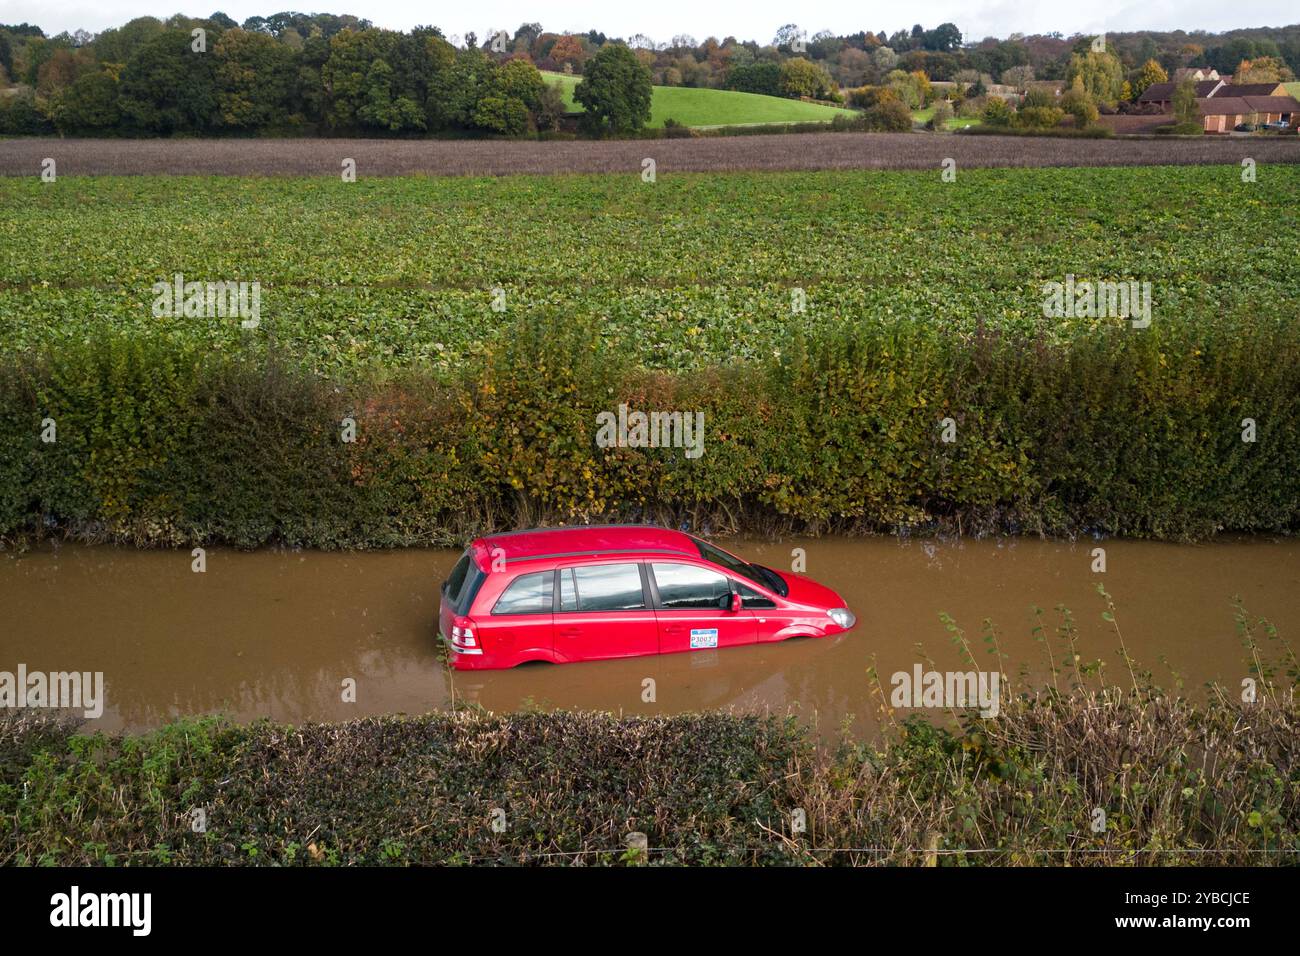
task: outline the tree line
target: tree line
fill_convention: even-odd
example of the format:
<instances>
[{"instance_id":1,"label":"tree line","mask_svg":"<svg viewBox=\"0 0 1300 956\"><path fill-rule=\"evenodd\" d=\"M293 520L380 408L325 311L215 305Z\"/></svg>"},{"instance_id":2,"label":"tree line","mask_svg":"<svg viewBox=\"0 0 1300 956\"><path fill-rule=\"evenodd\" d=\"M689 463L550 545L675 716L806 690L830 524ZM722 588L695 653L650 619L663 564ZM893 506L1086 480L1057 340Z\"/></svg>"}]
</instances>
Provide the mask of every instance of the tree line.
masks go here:
<instances>
[{"instance_id":1,"label":"tree line","mask_svg":"<svg viewBox=\"0 0 1300 956\"><path fill-rule=\"evenodd\" d=\"M194 20L177 16L165 22L142 18L80 45L27 40L27 55L16 64L27 87L10 96L1 132L108 133L153 135L312 131L411 133L468 131L509 134L553 127L566 110L559 93L526 59L503 61L474 46L457 49L435 27L418 27L408 32L380 30L354 18L338 18L337 30L319 27L303 38L291 27L276 33L227 25L218 19Z\"/></svg>"},{"instance_id":2,"label":"tree line","mask_svg":"<svg viewBox=\"0 0 1300 956\"><path fill-rule=\"evenodd\" d=\"M354 15L283 13L236 22L221 12L201 19L178 15L165 20L142 17L96 35L80 31L48 37L33 24L0 25L0 133L195 135L295 132L399 134L519 134L556 129L567 110L561 92L539 72L545 70L584 76L574 96L584 107L589 130L633 130L648 119L649 84L716 87L770 95L840 102L843 90L889 86L909 100L912 77L954 82L978 95L996 81L1024 89L1035 79L1074 82L1091 38L1055 35L965 41L954 24L837 36L825 31L809 36L795 24L782 25L770 43L680 35L661 43L640 35L618 40L597 31L568 34L547 33L538 22L484 35L446 36L438 27L422 26L403 32L380 29ZM1289 80L1300 67L1300 26L1216 34L1143 32L1107 36L1105 57L1086 71L1085 85L1102 108L1185 65L1210 66L1227 73L1253 61Z\"/></svg>"}]
</instances>

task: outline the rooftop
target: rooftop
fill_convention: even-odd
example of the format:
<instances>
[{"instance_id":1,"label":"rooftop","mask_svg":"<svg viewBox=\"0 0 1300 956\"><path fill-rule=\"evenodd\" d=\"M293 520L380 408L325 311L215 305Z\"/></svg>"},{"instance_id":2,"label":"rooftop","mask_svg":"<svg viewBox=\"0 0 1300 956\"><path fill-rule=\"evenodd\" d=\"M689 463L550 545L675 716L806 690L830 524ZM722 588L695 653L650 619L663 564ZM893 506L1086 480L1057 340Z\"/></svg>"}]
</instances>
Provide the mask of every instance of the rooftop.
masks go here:
<instances>
[{"instance_id":1,"label":"rooftop","mask_svg":"<svg viewBox=\"0 0 1300 956\"><path fill-rule=\"evenodd\" d=\"M1278 83L1259 83L1255 84L1227 85L1215 95L1220 96L1247 97L1252 96L1268 96L1275 95L1282 84Z\"/></svg>"},{"instance_id":2,"label":"rooftop","mask_svg":"<svg viewBox=\"0 0 1300 956\"><path fill-rule=\"evenodd\" d=\"M1300 112L1300 102L1289 96L1217 96L1212 98L1198 100L1197 105L1200 115L1242 115L1256 112L1263 113L1275 113Z\"/></svg>"},{"instance_id":3,"label":"rooftop","mask_svg":"<svg viewBox=\"0 0 1300 956\"><path fill-rule=\"evenodd\" d=\"M1162 102L1172 100L1174 92L1178 84L1171 82L1155 83L1146 88L1138 98L1138 102ZM1207 97L1213 94L1218 90L1220 96L1228 87L1220 80L1206 80L1195 83L1196 97Z\"/></svg>"}]
</instances>

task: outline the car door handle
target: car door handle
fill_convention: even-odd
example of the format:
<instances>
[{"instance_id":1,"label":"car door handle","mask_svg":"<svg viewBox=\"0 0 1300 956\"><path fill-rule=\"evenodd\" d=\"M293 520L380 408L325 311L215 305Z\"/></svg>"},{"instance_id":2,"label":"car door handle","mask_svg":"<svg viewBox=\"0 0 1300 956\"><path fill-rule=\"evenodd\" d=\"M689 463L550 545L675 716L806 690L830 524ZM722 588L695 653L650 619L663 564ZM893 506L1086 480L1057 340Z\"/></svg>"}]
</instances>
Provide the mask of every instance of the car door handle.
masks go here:
<instances>
[{"instance_id":1,"label":"car door handle","mask_svg":"<svg viewBox=\"0 0 1300 956\"><path fill-rule=\"evenodd\" d=\"M581 634L580 628L570 627L559 630L560 636L567 637L575 637Z\"/></svg>"},{"instance_id":2,"label":"car door handle","mask_svg":"<svg viewBox=\"0 0 1300 956\"><path fill-rule=\"evenodd\" d=\"M664 626L665 633L678 633L684 630L684 627L680 625L670 625L672 624Z\"/></svg>"}]
</instances>

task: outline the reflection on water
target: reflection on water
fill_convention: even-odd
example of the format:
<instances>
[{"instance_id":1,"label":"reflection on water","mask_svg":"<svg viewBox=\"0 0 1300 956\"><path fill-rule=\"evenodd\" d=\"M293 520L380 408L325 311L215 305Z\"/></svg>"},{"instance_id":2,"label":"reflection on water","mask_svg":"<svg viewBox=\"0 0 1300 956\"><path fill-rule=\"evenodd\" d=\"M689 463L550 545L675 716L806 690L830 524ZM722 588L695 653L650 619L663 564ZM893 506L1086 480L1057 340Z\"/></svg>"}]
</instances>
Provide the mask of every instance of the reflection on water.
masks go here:
<instances>
[{"instance_id":1,"label":"reflection on water","mask_svg":"<svg viewBox=\"0 0 1300 956\"><path fill-rule=\"evenodd\" d=\"M104 715L91 726L105 730L146 728L178 715L222 711L239 719L332 720L381 713L418 713L448 706L453 697L499 711L530 707L581 707L642 714L725 708L795 711L830 731L850 716L869 728L874 712L866 671L873 663L883 678L931 658L939 669L966 669L938 615L946 611L965 629L982 669L994 666L982 643L982 621L992 619L1011 678L1045 679L1046 651L1032 639L1032 606L1040 606L1050 633L1060 603L1072 609L1079 626L1079 650L1084 659L1102 658L1112 679L1124 677L1114 630L1103 618L1098 582L1112 594L1129 653L1168 687L1181 680L1189 693L1211 679L1237 685L1248 673L1233 618L1232 597L1239 594L1253 616L1269 618L1289 640L1300 617L1300 542L1246 539L1191 546L1128 541L1105 541L1107 573L1091 572L1093 542L800 538L776 542L743 539L722 542L750 560L789 569L792 549L805 549L809 575L841 592L860 619L856 631L833 639L565 666L534 665L510 671L450 673L440 657L436 638L437 586L457 556L454 552L417 550L361 553L208 551L206 574L192 573L189 553L61 546L0 558L0 669L104 671L107 691ZM343 702L343 681L356 682L356 703ZM647 678L654 681L654 701L643 700Z\"/></svg>"}]
</instances>

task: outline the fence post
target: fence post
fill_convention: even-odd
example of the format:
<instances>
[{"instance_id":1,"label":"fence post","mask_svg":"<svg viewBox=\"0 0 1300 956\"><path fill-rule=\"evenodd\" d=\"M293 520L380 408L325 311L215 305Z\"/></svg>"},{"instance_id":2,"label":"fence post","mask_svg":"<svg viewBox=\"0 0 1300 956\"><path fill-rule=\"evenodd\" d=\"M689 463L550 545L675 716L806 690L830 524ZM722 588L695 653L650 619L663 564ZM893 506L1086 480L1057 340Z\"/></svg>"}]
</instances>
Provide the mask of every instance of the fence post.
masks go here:
<instances>
[{"instance_id":1,"label":"fence post","mask_svg":"<svg viewBox=\"0 0 1300 956\"><path fill-rule=\"evenodd\" d=\"M644 832L632 831L625 836L625 846L635 854L631 861L631 865L646 865L648 858L648 837Z\"/></svg>"},{"instance_id":2,"label":"fence post","mask_svg":"<svg viewBox=\"0 0 1300 956\"><path fill-rule=\"evenodd\" d=\"M937 867L938 853L939 833L933 830L925 831L924 838L924 854L922 866L926 867Z\"/></svg>"}]
</instances>

